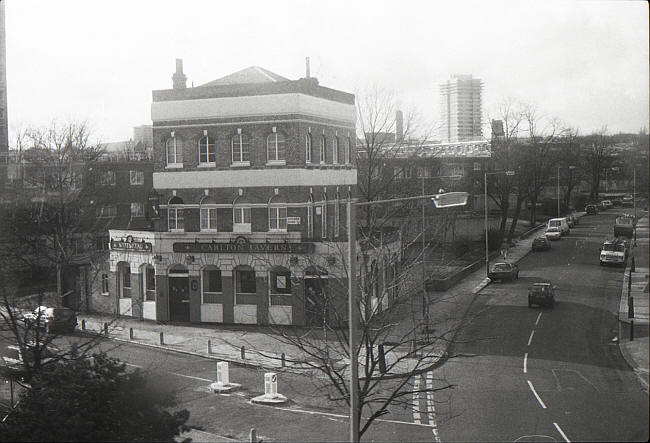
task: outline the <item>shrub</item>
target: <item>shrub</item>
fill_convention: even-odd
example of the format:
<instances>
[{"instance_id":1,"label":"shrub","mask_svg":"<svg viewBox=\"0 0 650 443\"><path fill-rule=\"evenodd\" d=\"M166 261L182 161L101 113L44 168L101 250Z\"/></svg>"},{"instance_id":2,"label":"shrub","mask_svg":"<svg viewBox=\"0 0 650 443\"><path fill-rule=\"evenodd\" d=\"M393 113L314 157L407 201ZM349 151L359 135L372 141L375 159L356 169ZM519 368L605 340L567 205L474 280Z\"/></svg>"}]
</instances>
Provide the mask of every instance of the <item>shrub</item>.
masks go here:
<instances>
[{"instance_id":1,"label":"shrub","mask_svg":"<svg viewBox=\"0 0 650 443\"><path fill-rule=\"evenodd\" d=\"M452 243L452 250L454 255L459 258L462 257L472 250L473 245L473 241L468 237L462 236L464 237L457 237Z\"/></svg>"}]
</instances>

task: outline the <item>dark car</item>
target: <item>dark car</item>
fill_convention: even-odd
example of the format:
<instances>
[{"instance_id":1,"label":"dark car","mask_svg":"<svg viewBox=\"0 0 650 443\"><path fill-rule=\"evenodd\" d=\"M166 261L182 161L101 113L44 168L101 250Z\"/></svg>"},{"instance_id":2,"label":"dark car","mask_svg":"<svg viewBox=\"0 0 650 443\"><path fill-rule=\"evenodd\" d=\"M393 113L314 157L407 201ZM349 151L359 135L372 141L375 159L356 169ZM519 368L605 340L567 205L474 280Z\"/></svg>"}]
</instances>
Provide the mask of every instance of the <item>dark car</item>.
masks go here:
<instances>
[{"instance_id":1,"label":"dark car","mask_svg":"<svg viewBox=\"0 0 650 443\"><path fill-rule=\"evenodd\" d=\"M614 207L621 207L622 205L622 201L619 199L612 199L611 201Z\"/></svg>"},{"instance_id":2,"label":"dark car","mask_svg":"<svg viewBox=\"0 0 650 443\"><path fill-rule=\"evenodd\" d=\"M63 307L53 307L39 306L31 313L25 314L23 318L26 327L37 325L46 330L46 332L51 334L60 332L65 333L73 333L77 325L77 317L75 312L71 309Z\"/></svg>"},{"instance_id":3,"label":"dark car","mask_svg":"<svg viewBox=\"0 0 650 443\"><path fill-rule=\"evenodd\" d=\"M585 210L586 214L589 215L595 215L599 213L597 206L592 204L588 204L590 205L586 205Z\"/></svg>"},{"instance_id":4,"label":"dark car","mask_svg":"<svg viewBox=\"0 0 650 443\"><path fill-rule=\"evenodd\" d=\"M540 251L547 250L551 249L551 245L550 241L545 237L547 236L539 236L534 239L532 243L532 250L535 251Z\"/></svg>"},{"instance_id":5,"label":"dark car","mask_svg":"<svg viewBox=\"0 0 650 443\"><path fill-rule=\"evenodd\" d=\"M512 281L518 279L519 273L519 269L517 265L512 263L504 262L500 262L494 264L490 272L488 272L488 277L492 280L505 280Z\"/></svg>"},{"instance_id":6,"label":"dark car","mask_svg":"<svg viewBox=\"0 0 650 443\"><path fill-rule=\"evenodd\" d=\"M542 306L547 306L553 308L555 301L555 296L554 291L555 287L549 282L544 282L542 283L536 283L529 287L528 292L528 308L532 307L533 305Z\"/></svg>"}]
</instances>

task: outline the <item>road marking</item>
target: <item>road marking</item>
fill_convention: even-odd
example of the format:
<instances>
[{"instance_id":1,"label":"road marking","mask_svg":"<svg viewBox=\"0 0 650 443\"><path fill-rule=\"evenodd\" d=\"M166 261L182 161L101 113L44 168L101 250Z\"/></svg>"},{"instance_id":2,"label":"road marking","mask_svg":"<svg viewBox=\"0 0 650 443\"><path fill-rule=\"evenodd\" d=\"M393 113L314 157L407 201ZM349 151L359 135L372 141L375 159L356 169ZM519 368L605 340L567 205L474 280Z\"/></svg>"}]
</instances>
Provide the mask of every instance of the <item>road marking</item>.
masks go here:
<instances>
[{"instance_id":1,"label":"road marking","mask_svg":"<svg viewBox=\"0 0 650 443\"><path fill-rule=\"evenodd\" d=\"M523 373L527 373L527 365L528 353L525 353L524 356L523 369Z\"/></svg>"},{"instance_id":2,"label":"road marking","mask_svg":"<svg viewBox=\"0 0 650 443\"><path fill-rule=\"evenodd\" d=\"M532 330L528 341L527 346L530 346L535 332L535 330Z\"/></svg>"},{"instance_id":3,"label":"road marking","mask_svg":"<svg viewBox=\"0 0 650 443\"><path fill-rule=\"evenodd\" d=\"M433 372L429 371L427 374L427 379L426 381L428 390L427 395L427 408L428 412L429 424L432 425L432 430L434 437L434 441L439 443L440 441L436 419L435 406L433 396Z\"/></svg>"},{"instance_id":4,"label":"road marking","mask_svg":"<svg viewBox=\"0 0 650 443\"><path fill-rule=\"evenodd\" d=\"M531 390L535 396L542 408L546 409L546 406L534 388L532 384L528 379L527 382Z\"/></svg>"},{"instance_id":5,"label":"road marking","mask_svg":"<svg viewBox=\"0 0 650 443\"><path fill-rule=\"evenodd\" d=\"M559 425L555 422L553 422L554 425L558 431L562 436L567 443L570 443L570 441L566 435L562 430Z\"/></svg>"},{"instance_id":6,"label":"road marking","mask_svg":"<svg viewBox=\"0 0 650 443\"><path fill-rule=\"evenodd\" d=\"M312 415L320 415L328 417L340 418L342 419L349 420L349 415L337 414L317 411L313 411L298 409L286 408L264 405L262 404L249 402L249 404L256 406L270 408L283 411L292 412L302 413ZM430 424L408 422L396 420L384 419L377 418L373 421L377 422L381 422L415 426L432 427Z\"/></svg>"},{"instance_id":7,"label":"road marking","mask_svg":"<svg viewBox=\"0 0 650 443\"><path fill-rule=\"evenodd\" d=\"M413 406L413 419L415 423L420 424L421 420L419 408L420 408L420 394L419 390L420 384L420 376L418 373L415 377L415 380L413 388L414 392L413 393L413 400L412 398L413 403L412 408Z\"/></svg>"},{"instance_id":8,"label":"road marking","mask_svg":"<svg viewBox=\"0 0 650 443\"><path fill-rule=\"evenodd\" d=\"M171 372L169 372L169 374L177 376L201 381L210 382L214 382L214 380L197 377L193 376L187 375ZM126 366L134 367L135 368L144 369L144 367L142 366L129 363L125 363Z\"/></svg>"},{"instance_id":9,"label":"road marking","mask_svg":"<svg viewBox=\"0 0 650 443\"><path fill-rule=\"evenodd\" d=\"M536 320L535 325L537 326L542 315L542 313L540 312Z\"/></svg>"}]
</instances>

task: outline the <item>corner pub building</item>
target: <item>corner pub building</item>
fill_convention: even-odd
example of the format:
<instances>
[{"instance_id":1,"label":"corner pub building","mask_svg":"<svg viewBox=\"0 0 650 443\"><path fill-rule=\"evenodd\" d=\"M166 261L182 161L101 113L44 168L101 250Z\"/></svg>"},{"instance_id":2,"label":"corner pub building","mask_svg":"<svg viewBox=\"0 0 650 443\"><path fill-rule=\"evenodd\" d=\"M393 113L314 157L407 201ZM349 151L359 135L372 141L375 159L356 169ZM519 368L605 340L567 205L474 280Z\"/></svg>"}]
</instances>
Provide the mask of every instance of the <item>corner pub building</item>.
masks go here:
<instances>
[{"instance_id":1,"label":"corner pub building","mask_svg":"<svg viewBox=\"0 0 650 443\"><path fill-rule=\"evenodd\" d=\"M323 306L325 291L347 291L342 251L347 247L347 215L344 200L353 194L357 179L355 164L355 95L320 86L316 78L307 77L293 81L259 67L251 67L197 87L187 88L181 60L177 60L172 89L153 91L152 114L154 142L153 192L148 213L155 228L149 231L110 230L110 272L104 276L103 294L114 299L117 314L161 321L305 325L318 324L328 312Z\"/></svg>"}]
</instances>

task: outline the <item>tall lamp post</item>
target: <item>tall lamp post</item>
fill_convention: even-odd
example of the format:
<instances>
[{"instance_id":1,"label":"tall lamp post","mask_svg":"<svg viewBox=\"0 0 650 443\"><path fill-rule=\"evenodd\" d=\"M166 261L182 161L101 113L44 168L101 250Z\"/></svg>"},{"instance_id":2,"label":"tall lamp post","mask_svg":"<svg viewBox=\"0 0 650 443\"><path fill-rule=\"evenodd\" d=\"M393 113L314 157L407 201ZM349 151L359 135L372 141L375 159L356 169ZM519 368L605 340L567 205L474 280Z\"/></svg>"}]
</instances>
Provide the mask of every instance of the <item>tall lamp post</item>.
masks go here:
<instances>
[{"instance_id":1,"label":"tall lamp post","mask_svg":"<svg viewBox=\"0 0 650 443\"><path fill-rule=\"evenodd\" d=\"M348 252L347 256L348 264L348 324L350 364L350 385L349 389L350 395L350 436L350 442L358 442L360 426L358 382L358 358L356 350L357 344L357 324L360 315L357 300L358 287L356 274L357 270L356 235L356 207L377 204L424 199L431 199L434 203L435 207L438 208L467 205L468 192L450 192L443 194L435 194L367 202L359 202L355 199L348 199L347 206Z\"/></svg>"},{"instance_id":2,"label":"tall lamp post","mask_svg":"<svg viewBox=\"0 0 650 443\"><path fill-rule=\"evenodd\" d=\"M486 274L486 278L489 273L489 252L488 229L488 220L487 197L487 176L490 175L504 174L508 176L514 176L516 171L497 171L493 172L484 172L484 208L485 230L485 252Z\"/></svg>"},{"instance_id":3,"label":"tall lamp post","mask_svg":"<svg viewBox=\"0 0 650 443\"><path fill-rule=\"evenodd\" d=\"M560 215L560 171L561 167L558 166L557 169L557 216L559 219ZM570 171L576 168L574 167L576 166L571 165L567 167Z\"/></svg>"}]
</instances>

